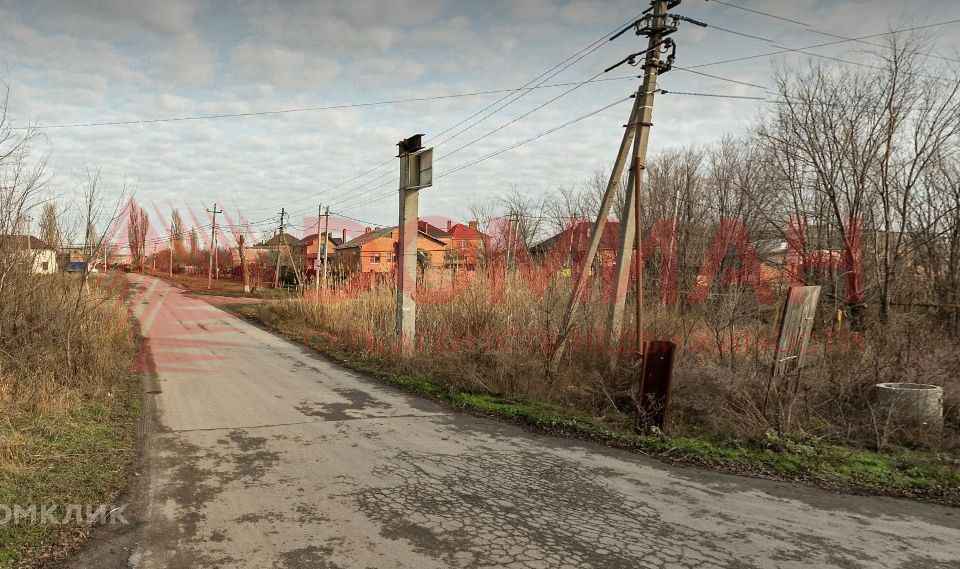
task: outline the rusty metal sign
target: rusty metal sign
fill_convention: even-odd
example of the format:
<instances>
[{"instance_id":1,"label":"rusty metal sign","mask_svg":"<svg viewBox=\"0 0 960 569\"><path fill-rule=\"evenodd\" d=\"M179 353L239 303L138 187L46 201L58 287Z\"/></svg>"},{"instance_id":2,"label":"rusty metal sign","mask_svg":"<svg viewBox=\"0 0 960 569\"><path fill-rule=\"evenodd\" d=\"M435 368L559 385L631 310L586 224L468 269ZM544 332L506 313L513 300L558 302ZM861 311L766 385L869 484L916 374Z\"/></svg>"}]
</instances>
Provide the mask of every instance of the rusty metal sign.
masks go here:
<instances>
[{"instance_id":1,"label":"rusty metal sign","mask_svg":"<svg viewBox=\"0 0 960 569\"><path fill-rule=\"evenodd\" d=\"M793 371L799 370L803 366L821 290L821 286L799 286L789 287L782 313L772 369L773 378L779 378Z\"/></svg>"},{"instance_id":2,"label":"rusty metal sign","mask_svg":"<svg viewBox=\"0 0 960 569\"><path fill-rule=\"evenodd\" d=\"M637 393L638 414L637 419L637 428L644 431L646 427L654 426L663 431L669 400L669 396L676 344L669 341L646 341L644 345L644 353Z\"/></svg>"}]
</instances>

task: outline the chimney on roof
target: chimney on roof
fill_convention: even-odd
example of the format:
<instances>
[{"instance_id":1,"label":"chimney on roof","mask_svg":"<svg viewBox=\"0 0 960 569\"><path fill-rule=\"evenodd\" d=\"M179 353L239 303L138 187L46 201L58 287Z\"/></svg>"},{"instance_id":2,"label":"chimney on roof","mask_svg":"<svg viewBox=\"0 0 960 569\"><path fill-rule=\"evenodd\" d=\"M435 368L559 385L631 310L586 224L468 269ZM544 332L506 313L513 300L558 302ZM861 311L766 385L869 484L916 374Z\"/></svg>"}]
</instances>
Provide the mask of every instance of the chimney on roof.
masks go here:
<instances>
[{"instance_id":1,"label":"chimney on roof","mask_svg":"<svg viewBox=\"0 0 960 569\"><path fill-rule=\"evenodd\" d=\"M371 227L367 226L368 227L365 227L364 233L367 234L371 232L372 231Z\"/></svg>"},{"instance_id":2,"label":"chimney on roof","mask_svg":"<svg viewBox=\"0 0 960 569\"><path fill-rule=\"evenodd\" d=\"M476 220L472 220L468 222L468 224L471 229L477 230L478 226L478 221Z\"/></svg>"},{"instance_id":3,"label":"chimney on roof","mask_svg":"<svg viewBox=\"0 0 960 569\"><path fill-rule=\"evenodd\" d=\"M342 240L345 244L347 241L347 231L346 229L342 229Z\"/></svg>"},{"instance_id":4,"label":"chimney on roof","mask_svg":"<svg viewBox=\"0 0 960 569\"><path fill-rule=\"evenodd\" d=\"M450 232L452 229L452 220L448 220L447 223L446 228L447 232Z\"/></svg>"}]
</instances>

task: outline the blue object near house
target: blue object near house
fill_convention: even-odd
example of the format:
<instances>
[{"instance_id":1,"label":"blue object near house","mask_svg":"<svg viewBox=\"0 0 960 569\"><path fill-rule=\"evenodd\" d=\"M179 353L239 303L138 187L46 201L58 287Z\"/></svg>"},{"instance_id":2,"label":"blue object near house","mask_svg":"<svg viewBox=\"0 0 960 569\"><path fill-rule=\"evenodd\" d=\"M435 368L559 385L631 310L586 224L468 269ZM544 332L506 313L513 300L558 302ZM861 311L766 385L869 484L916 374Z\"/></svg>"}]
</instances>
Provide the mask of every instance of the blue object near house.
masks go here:
<instances>
[{"instance_id":1,"label":"blue object near house","mask_svg":"<svg viewBox=\"0 0 960 569\"><path fill-rule=\"evenodd\" d=\"M69 262L66 268L66 272L85 272L87 269L87 262Z\"/></svg>"}]
</instances>

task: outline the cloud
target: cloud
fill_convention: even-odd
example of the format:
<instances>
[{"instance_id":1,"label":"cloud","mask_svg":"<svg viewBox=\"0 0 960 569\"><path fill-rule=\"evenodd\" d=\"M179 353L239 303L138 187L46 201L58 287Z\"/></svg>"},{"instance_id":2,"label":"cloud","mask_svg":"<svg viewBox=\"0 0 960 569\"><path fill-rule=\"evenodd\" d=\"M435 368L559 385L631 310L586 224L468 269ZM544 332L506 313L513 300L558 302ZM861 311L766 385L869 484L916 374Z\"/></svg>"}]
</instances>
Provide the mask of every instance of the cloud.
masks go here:
<instances>
[{"instance_id":1,"label":"cloud","mask_svg":"<svg viewBox=\"0 0 960 569\"><path fill-rule=\"evenodd\" d=\"M212 79L216 69L213 51L209 44L205 41L195 31L179 35L169 42L162 43L155 60L160 75L169 78L178 83L189 85L202 85L207 83Z\"/></svg>"},{"instance_id":2,"label":"cloud","mask_svg":"<svg viewBox=\"0 0 960 569\"><path fill-rule=\"evenodd\" d=\"M249 43L244 43L233 49L230 54L227 73L230 77L254 83L262 83L284 87L305 87L321 85L337 75L341 67L338 61L321 56L312 55L303 51L290 49L277 45L268 45Z\"/></svg>"},{"instance_id":3,"label":"cloud","mask_svg":"<svg viewBox=\"0 0 960 569\"><path fill-rule=\"evenodd\" d=\"M148 2L23 0L0 6L0 64L12 82L12 111L19 122L28 115L49 124L247 112L471 92L522 86L597 40L642 9L630 0L503 0L480 2L431 0L382 2L245 0ZM508 93L379 106L203 121L167 122L131 126L49 130L51 172L57 191L72 193L85 178L85 165L103 168L104 186L115 194L125 179L138 183L142 200L193 204L227 202L255 220L271 216L282 206L300 216L315 216L317 202L329 203L355 217L385 224L395 217L395 141L414 132L427 132L431 145L442 142L438 134L473 116L443 137L449 136L501 106L501 110L437 149L438 156L486 134L570 88L556 86L519 97ZM616 152L629 102L442 179L420 198L423 213L464 217L468 200L493 199L513 185L537 194L587 179L596 168L608 169ZM726 133L742 131L768 103L671 94L657 97L651 153L676 145L711 142ZM438 175L632 93L639 80L593 82L436 164ZM902 5L889 0L835 2L754 0L742 5L794 18L843 35L875 33L902 16ZM800 26L710 3L684 3L682 13L716 25L767 37L792 47L829 40ZM766 42L727 34L717 29L683 26L676 34L679 67L774 51ZM550 80L557 83L583 81L642 45L643 39L629 34L614 42L601 41L597 50ZM660 77L662 89L727 95L765 95L763 90L675 70ZM767 85L773 57L706 67L702 71L737 80ZM956 17L952 1L930 1L931 22ZM940 29L944 53L959 44L954 27ZM862 47L842 44L821 50L833 56ZM375 170L334 189L330 188L369 169ZM356 207L383 194L387 199Z\"/></svg>"}]
</instances>

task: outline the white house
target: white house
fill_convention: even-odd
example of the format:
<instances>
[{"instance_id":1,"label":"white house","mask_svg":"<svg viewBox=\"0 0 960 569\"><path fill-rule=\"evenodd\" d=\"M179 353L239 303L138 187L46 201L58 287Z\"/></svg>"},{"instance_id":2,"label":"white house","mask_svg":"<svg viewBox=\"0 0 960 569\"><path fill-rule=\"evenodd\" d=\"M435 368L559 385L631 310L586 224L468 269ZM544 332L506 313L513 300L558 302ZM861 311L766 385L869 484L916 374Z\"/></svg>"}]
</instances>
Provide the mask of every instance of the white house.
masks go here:
<instances>
[{"instance_id":1,"label":"white house","mask_svg":"<svg viewBox=\"0 0 960 569\"><path fill-rule=\"evenodd\" d=\"M27 235L0 235L0 251L7 257L21 262L25 262L32 267L32 274L52 274L58 271L57 253L55 249L43 241L35 237Z\"/></svg>"}]
</instances>

